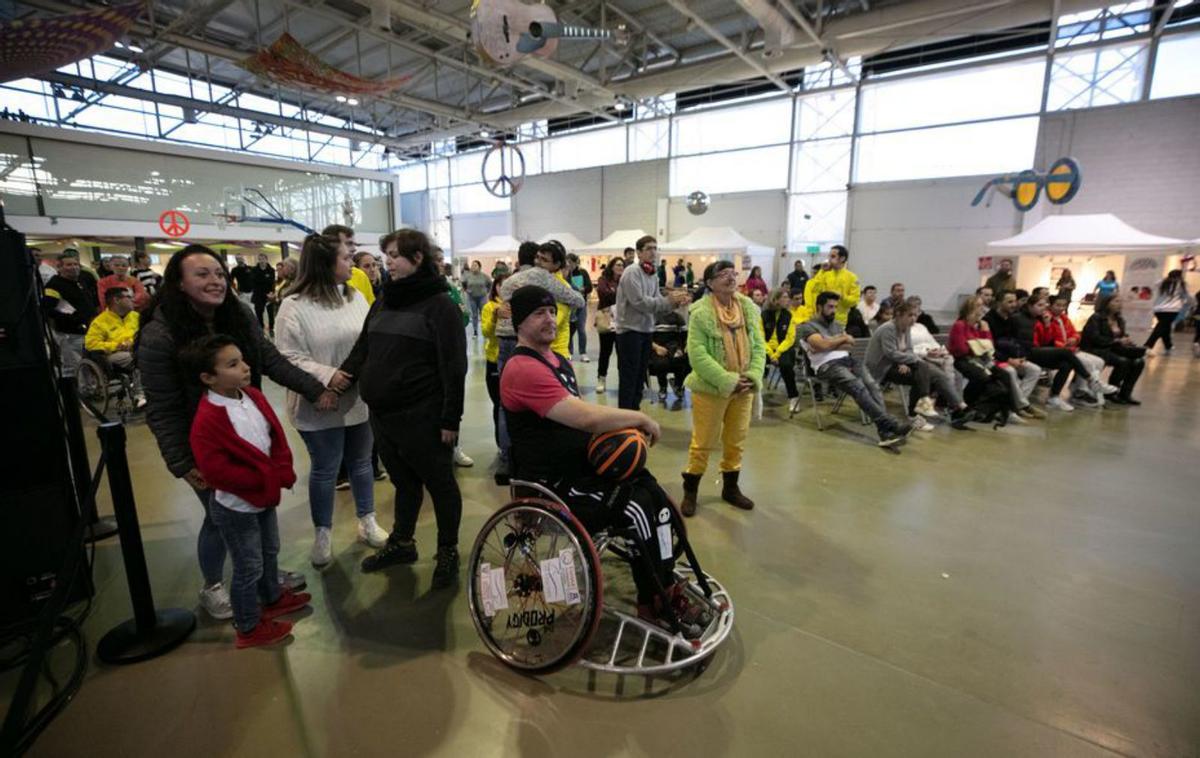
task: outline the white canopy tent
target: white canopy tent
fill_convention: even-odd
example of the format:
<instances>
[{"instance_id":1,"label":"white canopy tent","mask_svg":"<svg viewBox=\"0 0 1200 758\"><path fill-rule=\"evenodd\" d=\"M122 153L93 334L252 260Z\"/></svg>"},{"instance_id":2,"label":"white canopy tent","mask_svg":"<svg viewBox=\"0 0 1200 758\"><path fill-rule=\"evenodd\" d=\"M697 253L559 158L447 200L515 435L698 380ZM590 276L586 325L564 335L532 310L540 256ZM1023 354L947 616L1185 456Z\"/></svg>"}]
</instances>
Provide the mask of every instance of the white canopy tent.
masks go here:
<instances>
[{"instance_id":1,"label":"white canopy tent","mask_svg":"<svg viewBox=\"0 0 1200 758\"><path fill-rule=\"evenodd\" d=\"M554 238L564 245L568 253L572 252L579 253L589 252L589 246L576 236L569 232L553 232L542 236L537 242L544 243Z\"/></svg>"},{"instance_id":2,"label":"white canopy tent","mask_svg":"<svg viewBox=\"0 0 1200 758\"><path fill-rule=\"evenodd\" d=\"M995 254L1034 255L1053 255L1077 253L1109 254L1138 253L1150 253L1171 254L1187 244L1185 240L1154 235L1136 229L1112 214L1083 214L1079 215L1054 215L1046 217L1034 226L1012 237L988 243L988 251Z\"/></svg>"},{"instance_id":3,"label":"white canopy tent","mask_svg":"<svg viewBox=\"0 0 1200 758\"><path fill-rule=\"evenodd\" d=\"M621 229L613 232L603 239L595 243L582 247L580 252L596 255L614 255L622 253L625 249L635 247L636 240L648 234L643 229Z\"/></svg>"},{"instance_id":4,"label":"white canopy tent","mask_svg":"<svg viewBox=\"0 0 1200 758\"><path fill-rule=\"evenodd\" d=\"M773 262L774 248L748 240L731 227L699 227L679 239L658 246L661 256L687 255L699 257L699 263L706 264L718 259L732 260L743 282L753 266L760 266L765 280L771 285L774 277ZM695 275L698 281L701 273L698 268Z\"/></svg>"},{"instance_id":5,"label":"white canopy tent","mask_svg":"<svg viewBox=\"0 0 1200 758\"><path fill-rule=\"evenodd\" d=\"M473 247L457 251L459 255L498 257L515 256L521 242L510 235L493 235Z\"/></svg>"}]
</instances>

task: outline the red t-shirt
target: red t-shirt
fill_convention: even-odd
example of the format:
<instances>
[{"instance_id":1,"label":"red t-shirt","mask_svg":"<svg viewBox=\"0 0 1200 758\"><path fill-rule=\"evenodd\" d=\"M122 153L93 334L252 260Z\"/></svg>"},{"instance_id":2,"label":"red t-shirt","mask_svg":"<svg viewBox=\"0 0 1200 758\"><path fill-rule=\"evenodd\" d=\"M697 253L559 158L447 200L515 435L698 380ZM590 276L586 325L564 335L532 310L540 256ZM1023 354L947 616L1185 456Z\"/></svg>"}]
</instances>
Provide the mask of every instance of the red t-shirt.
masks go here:
<instances>
[{"instance_id":1,"label":"red t-shirt","mask_svg":"<svg viewBox=\"0 0 1200 758\"><path fill-rule=\"evenodd\" d=\"M534 358L523 355L515 355L506 362L501 376L500 391L502 404L505 409L513 413L531 411L544 418L555 405L563 399L570 396L569 392L555 376L551 369ZM554 365L558 359L552 352L547 352L544 357Z\"/></svg>"}]
</instances>

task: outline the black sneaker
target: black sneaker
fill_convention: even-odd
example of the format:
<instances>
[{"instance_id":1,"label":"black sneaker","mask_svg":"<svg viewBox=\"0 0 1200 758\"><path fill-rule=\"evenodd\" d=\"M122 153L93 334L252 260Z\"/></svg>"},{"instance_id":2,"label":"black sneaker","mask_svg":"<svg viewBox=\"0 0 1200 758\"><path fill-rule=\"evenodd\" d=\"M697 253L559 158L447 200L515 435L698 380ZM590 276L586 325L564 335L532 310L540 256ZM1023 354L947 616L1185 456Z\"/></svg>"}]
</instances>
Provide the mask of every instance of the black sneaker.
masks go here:
<instances>
[{"instance_id":1,"label":"black sneaker","mask_svg":"<svg viewBox=\"0 0 1200 758\"><path fill-rule=\"evenodd\" d=\"M451 586L458 581L459 567L459 555L456 547L439 547L435 559L436 563L432 581L432 588L437 589Z\"/></svg>"},{"instance_id":2,"label":"black sneaker","mask_svg":"<svg viewBox=\"0 0 1200 758\"><path fill-rule=\"evenodd\" d=\"M908 431L911 431L911 425L906 424L898 428L880 432L878 446L886 448L894 447L903 443L906 439Z\"/></svg>"},{"instance_id":3,"label":"black sneaker","mask_svg":"<svg viewBox=\"0 0 1200 758\"><path fill-rule=\"evenodd\" d=\"M366 573L375 572L394 565L411 564L417 561L418 555L415 540L406 543L389 539L388 543L376 553L363 559L361 566L362 571Z\"/></svg>"},{"instance_id":4,"label":"black sneaker","mask_svg":"<svg viewBox=\"0 0 1200 758\"><path fill-rule=\"evenodd\" d=\"M951 427L958 430L963 430L968 429L967 424L976 420L976 414L971 408L964 408L951 412Z\"/></svg>"}]
</instances>

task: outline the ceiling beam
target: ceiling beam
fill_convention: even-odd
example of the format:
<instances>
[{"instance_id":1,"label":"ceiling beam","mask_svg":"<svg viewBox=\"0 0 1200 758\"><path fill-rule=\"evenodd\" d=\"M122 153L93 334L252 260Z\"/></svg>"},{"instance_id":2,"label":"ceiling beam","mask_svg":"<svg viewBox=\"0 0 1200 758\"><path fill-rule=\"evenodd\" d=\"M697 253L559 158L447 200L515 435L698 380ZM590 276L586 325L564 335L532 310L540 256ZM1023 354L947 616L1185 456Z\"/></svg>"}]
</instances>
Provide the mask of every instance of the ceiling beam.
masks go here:
<instances>
[{"instance_id":1,"label":"ceiling beam","mask_svg":"<svg viewBox=\"0 0 1200 758\"><path fill-rule=\"evenodd\" d=\"M780 77L771 71L754 57L743 51L741 47L726 37L718 30L689 8L684 0L667 0L668 4L702 30L709 36L731 52L781 90L785 92L791 92L791 87Z\"/></svg>"},{"instance_id":2,"label":"ceiling beam","mask_svg":"<svg viewBox=\"0 0 1200 758\"><path fill-rule=\"evenodd\" d=\"M791 0L779 0L786 13L792 18L800 29L815 43L820 47L832 64L839 68L852 82L857 82L858 78L849 68L832 44L826 41L803 14L802 12L795 8Z\"/></svg>"}]
</instances>

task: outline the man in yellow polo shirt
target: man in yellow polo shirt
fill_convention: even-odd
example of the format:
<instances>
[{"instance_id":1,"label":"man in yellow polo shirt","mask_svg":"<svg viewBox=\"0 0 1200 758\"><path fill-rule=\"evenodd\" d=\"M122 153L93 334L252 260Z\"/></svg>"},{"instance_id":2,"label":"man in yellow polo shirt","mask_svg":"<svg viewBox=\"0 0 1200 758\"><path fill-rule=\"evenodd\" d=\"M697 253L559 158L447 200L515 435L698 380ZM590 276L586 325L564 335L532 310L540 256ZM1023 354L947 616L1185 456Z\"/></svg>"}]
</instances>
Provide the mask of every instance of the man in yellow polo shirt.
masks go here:
<instances>
[{"instance_id":1,"label":"man in yellow polo shirt","mask_svg":"<svg viewBox=\"0 0 1200 758\"><path fill-rule=\"evenodd\" d=\"M847 269L848 249L841 245L833 245L830 250L827 267L808 280L804 292L805 305L811 310L821 292L834 292L839 296L835 320L845 326L849 310L857 306L861 295L860 286L856 275Z\"/></svg>"},{"instance_id":2,"label":"man in yellow polo shirt","mask_svg":"<svg viewBox=\"0 0 1200 758\"><path fill-rule=\"evenodd\" d=\"M131 290L118 287L110 287L105 294L106 308L91 321L84 339L84 347L86 351L103 354L111 366L131 372L134 361L132 350L134 340L139 328L139 314L134 308L134 295ZM135 404L140 408L145 402L140 386L135 386Z\"/></svg>"}]
</instances>

